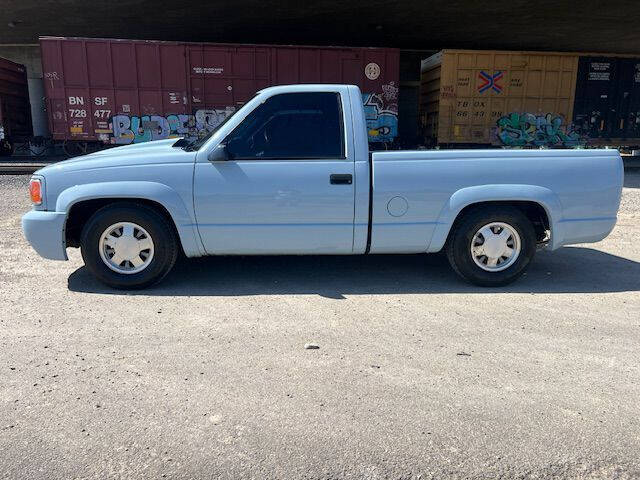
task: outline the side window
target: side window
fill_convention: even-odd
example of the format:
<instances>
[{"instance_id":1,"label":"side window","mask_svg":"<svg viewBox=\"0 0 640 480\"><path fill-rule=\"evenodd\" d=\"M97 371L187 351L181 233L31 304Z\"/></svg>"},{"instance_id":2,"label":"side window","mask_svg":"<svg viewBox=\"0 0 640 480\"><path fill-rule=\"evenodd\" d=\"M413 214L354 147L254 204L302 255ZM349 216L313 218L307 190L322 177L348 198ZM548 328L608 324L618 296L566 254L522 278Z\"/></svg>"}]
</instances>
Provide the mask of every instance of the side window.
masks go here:
<instances>
[{"instance_id":1,"label":"side window","mask_svg":"<svg viewBox=\"0 0 640 480\"><path fill-rule=\"evenodd\" d=\"M276 95L268 99L245 118L226 139L228 153L234 158L239 159L317 159L344 158L344 135L340 97L338 93L330 92L311 92L309 93L293 93Z\"/></svg>"}]
</instances>

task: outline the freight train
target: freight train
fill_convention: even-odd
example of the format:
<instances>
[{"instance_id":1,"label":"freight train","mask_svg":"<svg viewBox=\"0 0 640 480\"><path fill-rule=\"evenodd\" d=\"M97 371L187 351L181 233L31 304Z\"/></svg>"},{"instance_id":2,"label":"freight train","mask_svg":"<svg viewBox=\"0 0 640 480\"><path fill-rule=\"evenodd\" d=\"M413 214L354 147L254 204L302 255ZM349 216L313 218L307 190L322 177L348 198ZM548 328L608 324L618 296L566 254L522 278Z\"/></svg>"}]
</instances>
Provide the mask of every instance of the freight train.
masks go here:
<instances>
[{"instance_id":1,"label":"freight train","mask_svg":"<svg viewBox=\"0 0 640 480\"><path fill-rule=\"evenodd\" d=\"M271 85L309 83L342 83L358 85L363 93L369 139L373 143L391 142L397 136L398 118L399 49L212 44L102 39L44 37L40 40L48 116L53 140L76 141L80 146L98 142L109 145L122 145L172 137L201 138L262 89Z\"/></svg>"},{"instance_id":2,"label":"freight train","mask_svg":"<svg viewBox=\"0 0 640 480\"><path fill-rule=\"evenodd\" d=\"M409 96L400 81L400 50L389 48L362 48L225 44L55 37L40 37L47 122L51 136L47 144L61 145L69 157L105 147L176 137L201 138L263 88L274 85L306 83L341 83L358 85L362 92L371 149L462 147L568 148L598 146L633 148L640 145L640 58L612 54L607 56L560 52L442 50L415 65L415 78L420 80L419 95ZM2 81L7 75L0 72L0 122L0 129L5 153L13 151L12 143L26 139L31 131L24 125L29 111L24 88L7 103ZM401 138L399 124L403 122L405 138ZM31 143L43 144L42 138L31 139ZM417 112L418 120L412 122L413 112Z\"/></svg>"},{"instance_id":3,"label":"freight train","mask_svg":"<svg viewBox=\"0 0 640 480\"><path fill-rule=\"evenodd\" d=\"M15 143L29 140L33 134L26 72L25 66L0 57L0 156L7 156L13 153Z\"/></svg>"},{"instance_id":4,"label":"freight train","mask_svg":"<svg viewBox=\"0 0 640 480\"><path fill-rule=\"evenodd\" d=\"M420 125L422 137L429 146L448 146L563 147L598 146L633 147L640 144L640 59L622 55L604 57L586 54L547 52L444 50L422 61L421 68Z\"/></svg>"}]
</instances>

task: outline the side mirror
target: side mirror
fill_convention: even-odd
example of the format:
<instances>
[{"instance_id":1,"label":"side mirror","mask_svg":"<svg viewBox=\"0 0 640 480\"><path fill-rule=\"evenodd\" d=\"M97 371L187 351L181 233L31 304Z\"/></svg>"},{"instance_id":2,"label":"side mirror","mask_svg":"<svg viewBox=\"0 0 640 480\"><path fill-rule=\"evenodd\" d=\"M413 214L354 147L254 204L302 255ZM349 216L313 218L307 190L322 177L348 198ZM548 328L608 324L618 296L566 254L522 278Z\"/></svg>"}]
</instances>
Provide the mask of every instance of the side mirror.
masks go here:
<instances>
[{"instance_id":1,"label":"side mirror","mask_svg":"<svg viewBox=\"0 0 640 480\"><path fill-rule=\"evenodd\" d=\"M213 162L227 161L231 159L231 157L227 151L227 147L225 143L221 143L216 146L208 155L208 161Z\"/></svg>"}]
</instances>

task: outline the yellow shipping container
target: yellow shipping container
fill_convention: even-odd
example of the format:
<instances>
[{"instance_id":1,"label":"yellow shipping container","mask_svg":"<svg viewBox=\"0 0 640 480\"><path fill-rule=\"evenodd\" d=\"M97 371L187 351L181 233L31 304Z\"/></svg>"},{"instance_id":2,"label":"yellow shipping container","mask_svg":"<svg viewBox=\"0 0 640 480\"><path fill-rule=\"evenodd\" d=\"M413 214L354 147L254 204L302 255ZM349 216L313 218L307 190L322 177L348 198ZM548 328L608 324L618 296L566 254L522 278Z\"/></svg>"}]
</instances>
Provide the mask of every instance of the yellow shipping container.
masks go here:
<instances>
[{"instance_id":1,"label":"yellow shipping container","mask_svg":"<svg viewBox=\"0 0 640 480\"><path fill-rule=\"evenodd\" d=\"M579 135L572 131L571 121L572 117L579 55L568 53L454 50L444 50L422 61L421 68L420 120L424 138L433 145L462 144L474 144L518 146L530 145L569 146L579 143Z\"/></svg>"}]
</instances>

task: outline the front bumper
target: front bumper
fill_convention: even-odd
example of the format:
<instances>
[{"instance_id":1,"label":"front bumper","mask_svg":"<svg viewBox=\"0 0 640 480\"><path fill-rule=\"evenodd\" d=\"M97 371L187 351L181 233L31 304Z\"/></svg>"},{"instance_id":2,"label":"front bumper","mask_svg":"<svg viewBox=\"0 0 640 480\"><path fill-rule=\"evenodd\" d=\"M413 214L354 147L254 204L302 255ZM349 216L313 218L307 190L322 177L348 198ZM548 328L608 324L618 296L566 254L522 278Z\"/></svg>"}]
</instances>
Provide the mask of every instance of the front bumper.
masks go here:
<instances>
[{"instance_id":1,"label":"front bumper","mask_svg":"<svg viewBox=\"0 0 640 480\"><path fill-rule=\"evenodd\" d=\"M23 232L27 240L40 256L47 259L58 260L68 260L65 245L65 235L64 231L66 218L66 213L33 210L22 216L22 226Z\"/></svg>"}]
</instances>

